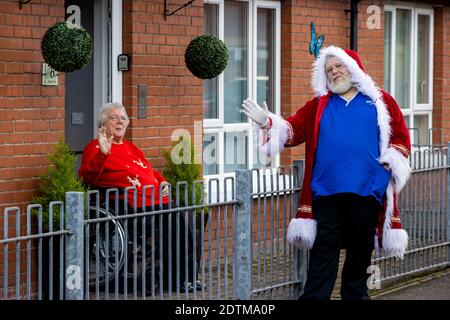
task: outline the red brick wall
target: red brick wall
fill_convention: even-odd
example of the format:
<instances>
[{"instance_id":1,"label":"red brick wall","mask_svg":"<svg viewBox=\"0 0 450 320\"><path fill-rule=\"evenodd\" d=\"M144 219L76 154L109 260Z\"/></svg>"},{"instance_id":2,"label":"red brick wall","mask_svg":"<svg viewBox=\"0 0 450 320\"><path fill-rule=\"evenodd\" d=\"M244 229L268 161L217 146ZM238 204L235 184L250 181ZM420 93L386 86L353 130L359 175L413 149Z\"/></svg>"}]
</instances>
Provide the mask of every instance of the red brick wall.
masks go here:
<instances>
[{"instance_id":1,"label":"red brick wall","mask_svg":"<svg viewBox=\"0 0 450 320\"><path fill-rule=\"evenodd\" d=\"M185 66L184 53L187 46L192 39L202 33L203 27L203 6L202 1L196 1L165 20L163 15L164 1L147 0L143 1L136 1L124 0L123 5L123 52L131 54L131 71L123 73L123 104L127 107L127 111L131 117L131 122L127 133L129 138L141 148L155 168L162 169L165 163L160 149L171 145L171 136L174 129L183 128L189 130L193 136L194 121L203 121L203 82L192 75ZM144 84L148 86L147 107L147 119L137 119L137 92L139 84ZM172 11L184 4L185 0L169 1L169 10Z\"/></svg>"},{"instance_id":2,"label":"red brick wall","mask_svg":"<svg viewBox=\"0 0 450 320\"><path fill-rule=\"evenodd\" d=\"M363 0L359 5L358 24L359 22L358 35L358 50L361 59L366 69L366 71L373 79L377 83L379 87L383 87L384 75L384 0ZM372 13L367 13L367 8L371 5L378 5L380 8L380 16L381 20L380 29L368 29L367 20Z\"/></svg>"},{"instance_id":3,"label":"red brick wall","mask_svg":"<svg viewBox=\"0 0 450 320\"><path fill-rule=\"evenodd\" d=\"M47 154L53 150L53 145L64 132L64 75L59 75L59 86L46 87L41 86L41 73L43 60L40 49L40 41L48 27L64 18L64 1L35 0L25 5L20 11L18 1L9 0L1 2L0 9L0 139L0 208L3 213L3 206L18 205L27 203L38 187L38 174L44 170L47 163Z\"/></svg>"},{"instance_id":4,"label":"red brick wall","mask_svg":"<svg viewBox=\"0 0 450 320\"><path fill-rule=\"evenodd\" d=\"M0 215L1 238L3 238L4 208L10 206L20 206L22 214L19 218L22 226L21 231L22 236L26 231L26 223L25 208L37 191L39 182L39 174L46 170L48 164L47 155L53 151L53 146L64 133L64 75L59 76L59 85L50 87L41 86L42 58L40 47L40 41L46 30L57 21L64 20L64 0L34 0L19 9L19 2L15 0L3 0L0 5ZM8 293L14 296L15 276L15 244L9 244L9 284L11 288ZM11 212L8 221L8 237L14 237L16 228L15 212ZM21 243L22 251L21 260L26 259L26 243ZM21 266L21 282L25 282L25 261ZM0 267L3 272L3 246L0 246ZM20 293L22 297L25 293L25 286L21 284ZM33 272L32 281L36 280ZM3 288L3 277L0 282Z\"/></svg>"},{"instance_id":5,"label":"red brick wall","mask_svg":"<svg viewBox=\"0 0 450 320\"><path fill-rule=\"evenodd\" d=\"M449 68L450 64L450 32L448 24L450 20L450 7L435 7L434 26L434 83L433 106L433 127L440 128L444 128L443 141L441 141L441 136L438 134L433 137L435 143L442 143L447 144L450 140L450 94L448 89L450 84L450 72Z\"/></svg>"},{"instance_id":6,"label":"red brick wall","mask_svg":"<svg viewBox=\"0 0 450 320\"><path fill-rule=\"evenodd\" d=\"M443 59L442 63L440 67L442 71L442 82L440 86L435 81L435 92L442 92L442 123L438 127L444 128L444 143L447 144L450 140L450 93L449 89L450 85L450 26L449 28L450 20L450 7L447 3L447 7L442 8L443 12L443 24L440 26L441 30L435 30L435 36L439 31L443 36L443 43L444 47L443 52ZM434 106L439 106L436 102ZM437 71L435 66L435 73Z\"/></svg>"}]
</instances>

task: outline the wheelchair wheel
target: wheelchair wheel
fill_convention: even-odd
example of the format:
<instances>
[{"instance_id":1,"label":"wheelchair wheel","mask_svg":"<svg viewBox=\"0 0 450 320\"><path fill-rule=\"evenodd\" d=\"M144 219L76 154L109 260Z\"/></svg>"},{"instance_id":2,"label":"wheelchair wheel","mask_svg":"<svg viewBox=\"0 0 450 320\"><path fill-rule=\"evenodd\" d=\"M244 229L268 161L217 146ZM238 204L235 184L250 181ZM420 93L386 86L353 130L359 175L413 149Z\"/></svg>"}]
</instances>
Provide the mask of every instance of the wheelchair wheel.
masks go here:
<instances>
[{"instance_id":1,"label":"wheelchair wheel","mask_svg":"<svg viewBox=\"0 0 450 320\"><path fill-rule=\"evenodd\" d=\"M89 254L88 269L89 285L91 289L97 286L104 287L107 282L111 284L116 275L116 271L120 273L124 263L125 241L125 232L121 224L118 220L111 220L108 222L104 221L97 224L91 224L90 229L90 233L88 236L88 246ZM114 217L113 212L108 212L103 208L99 207L98 218L109 217ZM97 217L97 208L94 206L89 207L90 218Z\"/></svg>"}]
</instances>

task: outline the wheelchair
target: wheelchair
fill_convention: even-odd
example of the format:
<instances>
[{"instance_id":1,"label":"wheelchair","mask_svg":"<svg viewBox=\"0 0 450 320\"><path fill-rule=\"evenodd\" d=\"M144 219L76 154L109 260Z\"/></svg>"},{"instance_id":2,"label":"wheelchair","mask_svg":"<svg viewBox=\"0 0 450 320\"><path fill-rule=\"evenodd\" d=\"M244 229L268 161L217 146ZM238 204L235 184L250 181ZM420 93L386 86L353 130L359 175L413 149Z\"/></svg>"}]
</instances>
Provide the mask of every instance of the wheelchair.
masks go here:
<instances>
[{"instance_id":1,"label":"wheelchair","mask_svg":"<svg viewBox=\"0 0 450 320\"><path fill-rule=\"evenodd\" d=\"M97 188L101 197L94 201L88 200L87 219L99 219L99 221L88 223L86 227L86 243L87 275L90 291L101 289L118 290L123 293L138 292L145 286L146 294L154 294L158 287L159 280L160 256L156 239L160 238L158 224L152 223L152 229L143 231L148 226L142 224L144 218L126 218L126 212L115 212L116 208L124 208L122 200L116 205L106 206L106 189ZM145 219L151 220L152 216Z\"/></svg>"}]
</instances>

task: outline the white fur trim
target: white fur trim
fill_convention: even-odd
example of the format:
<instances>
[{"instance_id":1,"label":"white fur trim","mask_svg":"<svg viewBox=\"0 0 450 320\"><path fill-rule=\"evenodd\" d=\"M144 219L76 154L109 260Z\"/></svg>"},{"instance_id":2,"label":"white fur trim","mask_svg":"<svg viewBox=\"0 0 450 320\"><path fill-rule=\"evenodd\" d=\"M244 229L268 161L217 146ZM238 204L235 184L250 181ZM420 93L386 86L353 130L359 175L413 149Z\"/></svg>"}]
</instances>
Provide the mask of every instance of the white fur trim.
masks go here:
<instances>
[{"instance_id":1,"label":"white fur trim","mask_svg":"<svg viewBox=\"0 0 450 320\"><path fill-rule=\"evenodd\" d=\"M391 128L390 124L391 118L389 113L385 104L381 98L381 94L378 90L380 97L375 101L375 105L377 110L377 120L380 133L380 147L379 145L380 154L384 154L388 147L391 136Z\"/></svg>"},{"instance_id":2,"label":"white fur trim","mask_svg":"<svg viewBox=\"0 0 450 320\"><path fill-rule=\"evenodd\" d=\"M268 131L269 142L261 141L258 142L259 151L264 154L271 156L275 155L283 151L286 143L291 137L291 132L290 127L286 120L285 120L279 116L269 112L269 116L272 121L272 127ZM259 129L259 136L263 137L264 132L262 131L265 129Z\"/></svg>"},{"instance_id":3,"label":"white fur trim","mask_svg":"<svg viewBox=\"0 0 450 320\"><path fill-rule=\"evenodd\" d=\"M386 205L385 218L383 228L383 233L384 233L391 228L390 221L394 211L394 185L392 177L388 185L386 193Z\"/></svg>"},{"instance_id":4,"label":"white fur trim","mask_svg":"<svg viewBox=\"0 0 450 320\"><path fill-rule=\"evenodd\" d=\"M386 256L393 256L398 258L403 259L404 254L408 245L408 235L406 231L402 229L392 229L390 221L394 211L394 184L392 177L386 192L387 202L385 215L385 219L383 227L383 232L382 245L383 251Z\"/></svg>"},{"instance_id":5,"label":"white fur trim","mask_svg":"<svg viewBox=\"0 0 450 320\"><path fill-rule=\"evenodd\" d=\"M402 229L392 229L388 230L385 230L383 236L383 250L386 256L391 256L403 259L406 250L408 245L408 235L406 231Z\"/></svg>"},{"instance_id":6,"label":"white fur trim","mask_svg":"<svg viewBox=\"0 0 450 320\"><path fill-rule=\"evenodd\" d=\"M327 77L325 69L327 56L334 56L341 60L346 66L351 74L354 87L359 91L371 98L371 99L375 104L377 111L377 120L380 131L380 154L383 154L388 147L391 135L390 116L386 106L382 99L382 95L377 86L371 77L361 70L356 61L351 57L341 48L333 46L331 46L321 49L319 57L314 61L312 79L311 81L313 89L316 96L322 96L328 94L327 81Z\"/></svg>"},{"instance_id":7,"label":"white fur trim","mask_svg":"<svg viewBox=\"0 0 450 320\"><path fill-rule=\"evenodd\" d=\"M379 160L380 163L385 163L389 164L395 183L395 192L399 193L406 183L409 177L411 172L411 168L407 159L404 155L393 147L389 147L382 155Z\"/></svg>"},{"instance_id":8,"label":"white fur trim","mask_svg":"<svg viewBox=\"0 0 450 320\"><path fill-rule=\"evenodd\" d=\"M317 231L317 224L316 220L312 219L297 218L293 218L290 222L288 227L287 234L287 238L289 242L297 246L297 247L307 249L307 250L311 249L314 243Z\"/></svg>"}]
</instances>

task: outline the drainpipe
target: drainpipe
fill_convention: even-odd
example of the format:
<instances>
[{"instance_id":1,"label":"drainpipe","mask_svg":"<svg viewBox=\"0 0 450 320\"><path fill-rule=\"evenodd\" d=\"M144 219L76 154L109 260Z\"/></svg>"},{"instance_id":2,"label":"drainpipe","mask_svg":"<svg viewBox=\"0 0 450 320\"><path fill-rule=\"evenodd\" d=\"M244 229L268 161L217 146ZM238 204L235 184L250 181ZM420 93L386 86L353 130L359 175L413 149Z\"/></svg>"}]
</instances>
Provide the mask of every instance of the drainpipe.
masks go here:
<instances>
[{"instance_id":1,"label":"drainpipe","mask_svg":"<svg viewBox=\"0 0 450 320\"><path fill-rule=\"evenodd\" d=\"M357 47L358 29L358 5L361 0L351 0L350 19L350 49L353 50L357 51Z\"/></svg>"}]
</instances>

